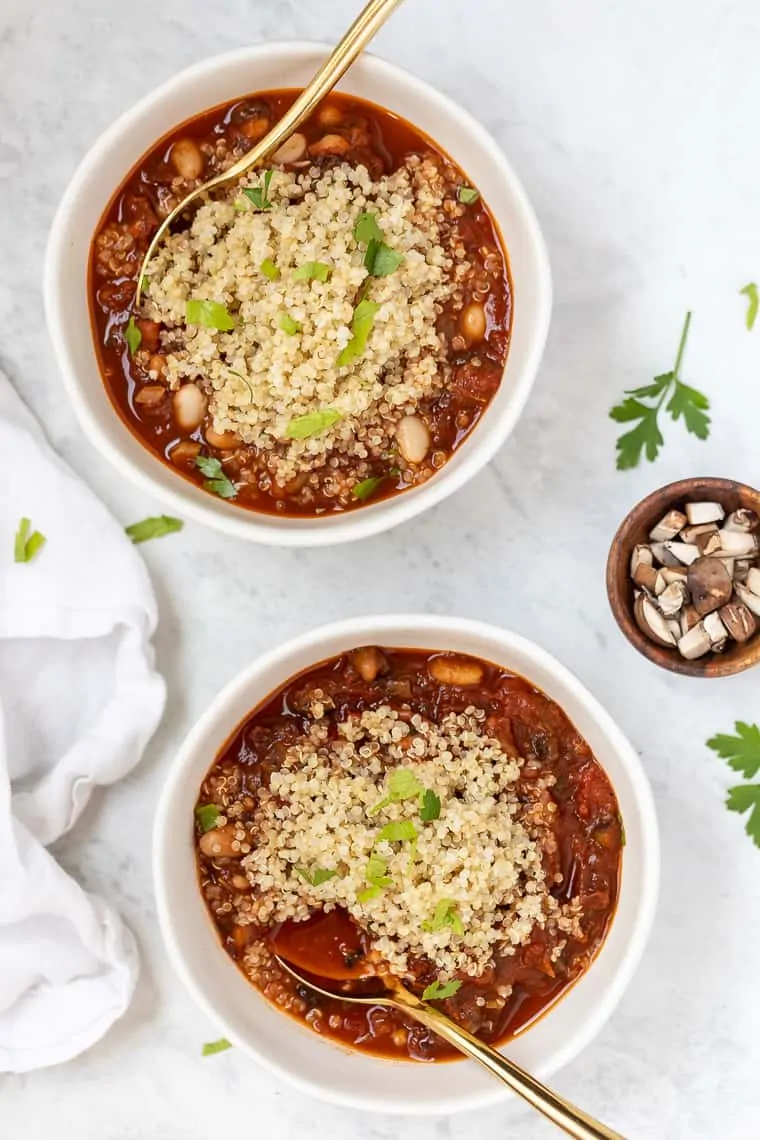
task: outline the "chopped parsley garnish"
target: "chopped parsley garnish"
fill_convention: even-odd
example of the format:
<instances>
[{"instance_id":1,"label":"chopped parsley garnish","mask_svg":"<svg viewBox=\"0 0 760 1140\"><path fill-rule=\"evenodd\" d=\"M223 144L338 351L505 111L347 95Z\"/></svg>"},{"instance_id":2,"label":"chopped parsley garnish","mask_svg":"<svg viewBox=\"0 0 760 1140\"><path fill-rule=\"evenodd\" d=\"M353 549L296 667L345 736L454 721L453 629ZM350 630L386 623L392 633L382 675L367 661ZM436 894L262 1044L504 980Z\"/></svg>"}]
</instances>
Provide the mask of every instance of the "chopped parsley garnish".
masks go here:
<instances>
[{"instance_id":1,"label":"chopped parsley garnish","mask_svg":"<svg viewBox=\"0 0 760 1140\"><path fill-rule=\"evenodd\" d=\"M162 515L163 516L150 517L125 527L125 532L135 544L167 535L182 530L184 524L182 520L170 516Z\"/></svg>"},{"instance_id":2,"label":"chopped parsley garnish","mask_svg":"<svg viewBox=\"0 0 760 1140\"><path fill-rule=\"evenodd\" d=\"M426 987L422 995L422 1001L430 1001L443 1000L452 996L460 989L462 982L458 980L452 980L441 983L437 980Z\"/></svg>"},{"instance_id":3,"label":"chopped parsley garnish","mask_svg":"<svg viewBox=\"0 0 760 1140\"><path fill-rule=\"evenodd\" d=\"M369 810L368 815L374 815L390 804L414 798L423 794L425 788L410 769L400 768L394 768L389 776L386 784L387 790L386 796Z\"/></svg>"},{"instance_id":4,"label":"chopped parsley garnish","mask_svg":"<svg viewBox=\"0 0 760 1140\"><path fill-rule=\"evenodd\" d=\"M134 356L140 346L142 339L142 332L137 326L135 322L134 316L130 316L124 334L130 356Z\"/></svg>"},{"instance_id":5,"label":"chopped parsley garnish","mask_svg":"<svg viewBox=\"0 0 760 1140\"><path fill-rule=\"evenodd\" d=\"M19 563L30 563L46 542L46 538L38 531L31 533L31 521L27 518L21 518L14 542L14 562Z\"/></svg>"},{"instance_id":6,"label":"chopped parsley garnish","mask_svg":"<svg viewBox=\"0 0 760 1140\"><path fill-rule=\"evenodd\" d=\"M199 326L220 331L231 331L235 326L234 320L224 304L208 300L195 299L186 301L186 309L185 318L188 325Z\"/></svg>"},{"instance_id":7,"label":"chopped parsley garnish","mask_svg":"<svg viewBox=\"0 0 760 1140\"><path fill-rule=\"evenodd\" d=\"M650 462L656 459L664 441L658 425L658 415L665 400L670 397L665 408L675 422L682 417L687 431L703 440L709 436L710 420L708 415L709 401L701 392L682 383L679 374L691 320L691 312L687 312L674 369L653 379L652 384L625 392L627 398L610 410L609 417L619 423L639 421L636 427L620 436L617 442L617 469L624 470L635 467L639 464L643 451ZM647 404L644 400L653 401Z\"/></svg>"},{"instance_id":8,"label":"chopped parsley garnish","mask_svg":"<svg viewBox=\"0 0 760 1140\"><path fill-rule=\"evenodd\" d=\"M279 328L288 335L291 336L295 335L302 330L302 325L290 316L290 315L286 313L281 316L279 323Z\"/></svg>"},{"instance_id":9,"label":"chopped parsley garnish","mask_svg":"<svg viewBox=\"0 0 760 1140\"><path fill-rule=\"evenodd\" d=\"M376 885L374 885L357 893L357 901L360 903L364 903L380 895L382 888Z\"/></svg>"},{"instance_id":10,"label":"chopped parsley garnish","mask_svg":"<svg viewBox=\"0 0 760 1140\"><path fill-rule=\"evenodd\" d=\"M195 814L199 824L204 833L213 829L217 826L217 822L221 813L220 808L213 804L199 805L195 810Z\"/></svg>"},{"instance_id":11,"label":"chopped parsley garnish","mask_svg":"<svg viewBox=\"0 0 760 1140\"><path fill-rule=\"evenodd\" d=\"M467 205L472 204L478 201L480 197L479 191L469 186L464 185L459 187L458 196L459 202Z\"/></svg>"},{"instance_id":12,"label":"chopped parsley garnish","mask_svg":"<svg viewBox=\"0 0 760 1140\"><path fill-rule=\"evenodd\" d=\"M289 422L284 436L289 439L304 439L321 433L339 421L342 417L341 413L334 409L328 408L296 417Z\"/></svg>"},{"instance_id":13,"label":"chopped parsley garnish","mask_svg":"<svg viewBox=\"0 0 760 1140\"><path fill-rule=\"evenodd\" d=\"M745 295L748 299L748 304L745 321L747 330L751 331L755 323L760 305L760 297L758 293L758 285L753 282L748 284L739 291L741 295Z\"/></svg>"},{"instance_id":14,"label":"chopped parsley garnish","mask_svg":"<svg viewBox=\"0 0 760 1140\"><path fill-rule=\"evenodd\" d=\"M385 277L395 272L404 260L404 256L394 250L381 240L373 240L368 244L364 263L371 277Z\"/></svg>"},{"instance_id":15,"label":"chopped parsley garnish","mask_svg":"<svg viewBox=\"0 0 760 1140\"><path fill-rule=\"evenodd\" d=\"M400 821L393 821L385 825L378 834L376 838L376 843L383 841L392 842L416 841L418 834L415 824L410 820L402 820Z\"/></svg>"},{"instance_id":16,"label":"chopped parsley garnish","mask_svg":"<svg viewBox=\"0 0 760 1140\"><path fill-rule=\"evenodd\" d=\"M742 774L747 780L751 780L760 773L760 727L737 721L735 725L735 735L719 734L707 741L707 746L728 762L733 770ZM729 810L742 814L750 812L745 830L759 848L760 846L760 783L746 783L729 787L726 805Z\"/></svg>"},{"instance_id":17,"label":"chopped parsley garnish","mask_svg":"<svg viewBox=\"0 0 760 1140\"><path fill-rule=\"evenodd\" d=\"M226 1038L221 1038L216 1041L204 1044L202 1048L202 1056L204 1057L225 1051L233 1047L231 1044Z\"/></svg>"},{"instance_id":18,"label":"chopped parsley garnish","mask_svg":"<svg viewBox=\"0 0 760 1140\"><path fill-rule=\"evenodd\" d=\"M372 212L364 212L359 214L353 230L354 239L361 244L368 244L372 241L381 241L383 237L382 232L378 224L376 214Z\"/></svg>"},{"instance_id":19,"label":"chopped parsley garnish","mask_svg":"<svg viewBox=\"0 0 760 1140\"><path fill-rule=\"evenodd\" d=\"M299 866L293 866L296 873L312 886L317 887L337 876L337 871L315 867L310 869Z\"/></svg>"},{"instance_id":20,"label":"chopped parsley garnish","mask_svg":"<svg viewBox=\"0 0 760 1140\"><path fill-rule=\"evenodd\" d=\"M221 462L215 458L199 455L195 461L195 465L205 477L203 485L205 489L225 499L234 499L237 495L237 489L224 472Z\"/></svg>"},{"instance_id":21,"label":"chopped parsley garnish","mask_svg":"<svg viewBox=\"0 0 760 1140\"><path fill-rule=\"evenodd\" d=\"M371 886L375 886L382 889L392 885L393 879L387 875L387 861L374 851L369 858L365 870L365 879Z\"/></svg>"},{"instance_id":22,"label":"chopped parsley garnish","mask_svg":"<svg viewBox=\"0 0 760 1140\"><path fill-rule=\"evenodd\" d=\"M388 477L386 474L381 476L373 476L361 481L352 488L352 495L360 501L365 501L372 496L378 488Z\"/></svg>"},{"instance_id":23,"label":"chopped parsley garnish","mask_svg":"<svg viewBox=\"0 0 760 1140\"><path fill-rule=\"evenodd\" d=\"M441 801L437 794L430 789L426 789L423 794L419 813L421 821L425 822L437 820L440 816L441 810Z\"/></svg>"},{"instance_id":24,"label":"chopped parsley garnish","mask_svg":"<svg viewBox=\"0 0 760 1140\"><path fill-rule=\"evenodd\" d=\"M260 267L261 272L271 281L277 280L280 276L280 270L272 260L267 258L261 262Z\"/></svg>"},{"instance_id":25,"label":"chopped parsley garnish","mask_svg":"<svg viewBox=\"0 0 760 1140\"><path fill-rule=\"evenodd\" d=\"M331 272L331 267L326 263L318 261L309 261L294 271L293 280L307 280L305 281L317 280L323 282L327 281Z\"/></svg>"},{"instance_id":26,"label":"chopped parsley garnish","mask_svg":"<svg viewBox=\"0 0 760 1140\"><path fill-rule=\"evenodd\" d=\"M273 171L269 170L264 173L263 187L244 188L242 192L259 210L267 210L271 209L273 204L269 198L269 190L273 175Z\"/></svg>"},{"instance_id":27,"label":"chopped parsley garnish","mask_svg":"<svg viewBox=\"0 0 760 1140\"><path fill-rule=\"evenodd\" d=\"M453 899L445 898L440 900L431 919L423 922L423 929L434 932L450 927L460 936L464 934L464 927L458 909L458 902Z\"/></svg>"},{"instance_id":28,"label":"chopped parsley garnish","mask_svg":"<svg viewBox=\"0 0 760 1140\"><path fill-rule=\"evenodd\" d=\"M337 361L338 368L349 365L362 355L366 348L368 338L373 326L375 317L380 308L380 304L364 299L358 303L354 310L351 324L352 338L338 356Z\"/></svg>"}]
</instances>

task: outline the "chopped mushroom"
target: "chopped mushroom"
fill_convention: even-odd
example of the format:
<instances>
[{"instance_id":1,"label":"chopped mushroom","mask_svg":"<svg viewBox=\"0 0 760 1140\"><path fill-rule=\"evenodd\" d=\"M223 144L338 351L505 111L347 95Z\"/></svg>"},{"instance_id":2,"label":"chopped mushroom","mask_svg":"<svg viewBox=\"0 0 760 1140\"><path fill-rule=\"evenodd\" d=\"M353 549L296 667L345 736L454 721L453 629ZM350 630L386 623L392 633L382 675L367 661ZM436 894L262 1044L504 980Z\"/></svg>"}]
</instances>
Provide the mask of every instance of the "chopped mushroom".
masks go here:
<instances>
[{"instance_id":1,"label":"chopped mushroom","mask_svg":"<svg viewBox=\"0 0 760 1140\"><path fill-rule=\"evenodd\" d=\"M718 611L721 619L730 637L740 643L746 642L755 632L757 628L757 624L753 615L749 608L740 601L732 601Z\"/></svg>"},{"instance_id":2,"label":"chopped mushroom","mask_svg":"<svg viewBox=\"0 0 760 1140\"><path fill-rule=\"evenodd\" d=\"M653 529L650 533L650 539L656 542L663 542L676 538L687 524L687 517L681 512L676 510L672 510L667 513Z\"/></svg>"},{"instance_id":3,"label":"chopped mushroom","mask_svg":"<svg viewBox=\"0 0 760 1140\"><path fill-rule=\"evenodd\" d=\"M714 502L695 502L685 504L685 512L689 523L693 525L698 525L713 522L719 522L723 520L725 516L725 511L721 504Z\"/></svg>"},{"instance_id":4,"label":"chopped mushroom","mask_svg":"<svg viewBox=\"0 0 760 1140\"><path fill-rule=\"evenodd\" d=\"M663 646L672 647L676 645L676 639L666 620L656 607L645 595L641 594L635 601L634 608L634 615L637 623L644 634L657 643Z\"/></svg>"},{"instance_id":5,"label":"chopped mushroom","mask_svg":"<svg viewBox=\"0 0 760 1140\"><path fill-rule=\"evenodd\" d=\"M687 659L695 659L705 655L712 648L710 638L701 621L688 631L678 642L678 648L682 656Z\"/></svg>"},{"instance_id":6,"label":"chopped mushroom","mask_svg":"<svg viewBox=\"0 0 760 1140\"><path fill-rule=\"evenodd\" d=\"M729 571L721 561L707 558L699 558L690 566L687 580L690 593L697 612L701 617L719 608L730 600L732 592L732 580Z\"/></svg>"}]
</instances>

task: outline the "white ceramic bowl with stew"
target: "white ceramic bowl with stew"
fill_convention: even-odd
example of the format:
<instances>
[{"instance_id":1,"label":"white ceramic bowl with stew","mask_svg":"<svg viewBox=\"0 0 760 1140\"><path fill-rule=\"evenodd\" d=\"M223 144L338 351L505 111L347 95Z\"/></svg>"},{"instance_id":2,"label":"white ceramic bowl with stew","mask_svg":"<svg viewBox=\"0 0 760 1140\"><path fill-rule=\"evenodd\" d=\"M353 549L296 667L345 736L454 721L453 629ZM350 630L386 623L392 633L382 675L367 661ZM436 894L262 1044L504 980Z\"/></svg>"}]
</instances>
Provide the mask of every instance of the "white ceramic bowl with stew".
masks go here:
<instances>
[{"instance_id":1,"label":"white ceramic bowl with stew","mask_svg":"<svg viewBox=\"0 0 760 1140\"><path fill-rule=\"evenodd\" d=\"M616 792L626 836L617 909L601 949L588 970L547 1012L501 1049L527 1070L546 1080L578 1054L599 1031L617 1005L636 968L648 938L655 909L659 876L659 837L652 795L638 756L617 725L575 676L539 647L517 635L485 624L437 616L385 616L352 619L307 633L258 658L219 694L184 742L169 771L156 813L154 837L154 876L160 926L174 969L211 1021L210 1036L223 1035L248 1056L300 1090L346 1106L383 1112L441 1115L489 1106L513 1095L472 1061L429 1064L381 1059L336 1045L274 1007L251 985L222 948L200 892L195 857L193 814L199 788L219 749L254 708L296 674L324 660L362 644L470 654L522 675L558 703L590 746Z\"/></svg>"},{"instance_id":2,"label":"white ceramic bowl with stew","mask_svg":"<svg viewBox=\"0 0 760 1140\"><path fill-rule=\"evenodd\" d=\"M438 143L477 185L503 236L511 271L514 301L511 345L501 386L472 434L438 473L419 487L348 512L301 518L262 514L243 509L207 493L172 470L139 441L114 410L102 381L93 341L88 304L87 271L91 240L109 201L133 166L162 136L192 116L251 92L304 86L324 58L326 47L308 43L276 43L250 47L207 60L187 69L143 99L101 136L80 164L56 215L47 247L44 288L48 326L65 384L85 435L122 474L178 514L243 538L277 545L328 545L369 536L412 518L457 490L490 461L513 429L526 403L543 352L551 310L551 281L547 253L535 214L519 181L497 143L479 123L447 97L390 63L368 54L358 60L338 88L398 113Z\"/></svg>"}]
</instances>

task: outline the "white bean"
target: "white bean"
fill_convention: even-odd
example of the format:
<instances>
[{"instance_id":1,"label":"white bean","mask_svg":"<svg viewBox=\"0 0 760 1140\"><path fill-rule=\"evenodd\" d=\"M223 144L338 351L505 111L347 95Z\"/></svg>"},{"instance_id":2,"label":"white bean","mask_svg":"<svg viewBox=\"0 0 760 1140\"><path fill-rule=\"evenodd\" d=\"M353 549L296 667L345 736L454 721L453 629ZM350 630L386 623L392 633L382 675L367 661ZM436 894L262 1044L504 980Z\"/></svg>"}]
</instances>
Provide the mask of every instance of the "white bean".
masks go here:
<instances>
[{"instance_id":1,"label":"white bean","mask_svg":"<svg viewBox=\"0 0 760 1140\"><path fill-rule=\"evenodd\" d=\"M471 301L462 311L459 322L462 333L470 342L477 342L482 341L486 334L487 326L485 310L481 304Z\"/></svg>"},{"instance_id":2,"label":"white bean","mask_svg":"<svg viewBox=\"0 0 760 1140\"><path fill-rule=\"evenodd\" d=\"M400 452L407 463L418 464L424 460L431 446L431 437L429 429L423 420L413 415L407 415L400 420L396 427L396 437Z\"/></svg>"},{"instance_id":3,"label":"white bean","mask_svg":"<svg viewBox=\"0 0 760 1140\"><path fill-rule=\"evenodd\" d=\"M240 858L242 853L239 849L235 850L232 846L234 838L234 828L231 824L224 827L212 829L202 835L197 843L203 854L209 857L236 857Z\"/></svg>"},{"instance_id":4,"label":"white bean","mask_svg":"<svg viewBox=\"0 0 760 1140\"><path fill-rule=\"evenodd\" d=\"M290 164L296 162L304 155L307 145L307 140L303 134L296 132L288 138L276 152L272 156L271 161L276 164Z\"/></svg>"},{"instance_id":5,"label":"white bean","mask_svg":"<svg viewBox=\"0 0 760 1140\"><path fill-rule=\"evenodd\" d=\"M173 146L171 150L171 161L180 176L188 180L195 180L201 176L204 166L204 159L196 143L191 139L180 139Z\"/></svg>"},{"instance_id":6,"label":"white bean","mask_svg":"<svg viewBox=\"0 0 760 1140\"><path fill-rule=\"evenodd\" d=\"M430 674L440 683L459 686L469 686L477 684L483 679L483 669L477 662L453 657L439 657L433 659L428 666Z\"/></svg>"},{"instance_id":7,"label":"white bean","mask_svg":"<svg viewBox=\"0 0 760 1140\"><path fill-rule=\"evenodd\" d=\"M207 443L212 447L222 450L231 450L237 447L241 441L239 436L234 431L218 432L212 427L208 427L204 432Z\"/></svg>"},{"instance_id":8,"label":"white bean","mask_svg":"<svg viewBox=\"0 0 760 1140\"><path fill-rule=\"evenodd\" d=\"M198 386L192 383L185 383L173 394L173 402L174 416L177 423L183 431L190 432L199 427L205 416L207 409L207 399Z\"/></svg>"}]
</instances>

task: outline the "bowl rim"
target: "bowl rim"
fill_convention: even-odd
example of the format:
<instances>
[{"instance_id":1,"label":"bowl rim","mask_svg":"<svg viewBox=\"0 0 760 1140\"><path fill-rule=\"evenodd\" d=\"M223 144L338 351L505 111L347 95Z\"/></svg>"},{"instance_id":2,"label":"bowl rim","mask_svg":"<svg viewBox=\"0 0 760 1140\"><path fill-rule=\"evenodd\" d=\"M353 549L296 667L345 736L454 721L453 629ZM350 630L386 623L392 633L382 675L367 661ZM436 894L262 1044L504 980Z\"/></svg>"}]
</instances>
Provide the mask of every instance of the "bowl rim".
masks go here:
<instances>
[{"instance_id":1,"label":"bowl rim","mask_svg":"<svg viewBox=\"0 0 760 1140\"><path fill-rule=\"evenodd\" d=\"M735 657L727 658L715 653L692 661L675 652L671 653L645 636L636 623L629 603L618 590L616 576L624 555L624 547L630 540L630 532L638 522L638 516L659 499L667 500L671 506L688 501L689 496L702 491L714 493L716 497L743 492L760 503L760 491L748 483L717 476L694 476L674 481L656 488L632 506L619 525L612 540L607 559L605 579L609 604L617 625L630 644L645 658L666 671L685 676L708 680L735 676L754 666L758 661L748 660L740 653ZM746 649L760 642L760 628L740 649ZM712 668L704 668L708 661Z\"/></svg>"},{"instance_id":2,"label":"bowl rim","mask_svg":"<svg viewBox=\"0 0 760 1140\"><path fill-rule=\"evenodd\" d=\"M265 513L245 510L188 493L179 474L171 487L161 483L129 457L101 428L98 415L92 411L84 385L80 384L63 332L64 263L70 222L76 213L81 190L87 185L104 157L116 147L123 132L158 105L180 85L214 74L230 65L284 52L295 62L329 49L329 45L314 41L297 40L256 44L207 57L181 70L137 101L100 134L78 165L56 211L46 245L43 273L43 295L48 331L66 389L82 431L107 460L129 481L183 516L227 534L275 546L325 547L372 536L408 521L437 504L462 487L491 461L516 426L527 402L544 352L552 310L552 282L548 251L535 211L521 182L496 140L476 118L445 94L412 73L368 51L354 64L398 86L436 102L442 113L473 138L508 185L533 262L537 286L531 293L536 315L522 370L514 376L509 402L487 436L476 429L456 465L447 464L425 484L387 500L359 508L320 528L318 519L310 519L307 527L268 524ZM513 309L519 311L519 297Z\"/></svg>"},{"instance_id":3,"label":"bowl rim","mask_svg":"<svg viewBox=\"0 0 760 1140\"><path fill-rule=\"evenodd\" d=\"M642 835L639 858L641 884L635 927L620 955L614 974L602 995L547 1065L534 1067L534 1075L545 1080L567 1064L594 1039L617 1007L639 964L651 932L657 907L660 879L660 837L653 792L637 752L612 717L573 672L535 642L494 624L446 615L396 614L353 617L324 625L295 636L255 658L220 690L192 727L172 759L155 811L152 838L153 884L160 932L170 961L194 1001L239 1049L278 1079L308 1095L349 1108L413 1116L429 1116L469 1111L493 1106L513 1094L497 1082L482 1091L440 1097L434 1107L424 1101L396 1103L364 1092L358 1098L313 1082L281 1064L230 1028L195 978L173 926L172 913L177 904L163 871L164 852L171 841L169 821L172 800L197 752L200 741L234 700L256 684L258 676L273 668L284 668L295 654L309 652L315 664L325 656L320 647L332 638L369 643L373 636L405 632L439 636L444 643L449 632L499 642L505 654L513 651L527 655L538 669L543 668L590 714L621 760L641 817ZM265 699L265 694L250 702L252 709ZM540 1019L550 1018L553 1006Z\"/></svg>"}]
</instances>

